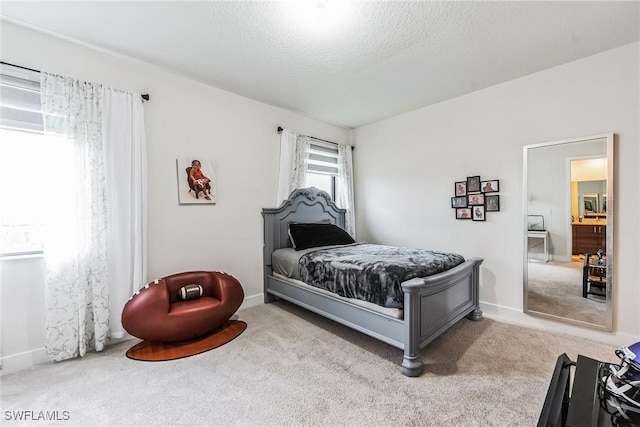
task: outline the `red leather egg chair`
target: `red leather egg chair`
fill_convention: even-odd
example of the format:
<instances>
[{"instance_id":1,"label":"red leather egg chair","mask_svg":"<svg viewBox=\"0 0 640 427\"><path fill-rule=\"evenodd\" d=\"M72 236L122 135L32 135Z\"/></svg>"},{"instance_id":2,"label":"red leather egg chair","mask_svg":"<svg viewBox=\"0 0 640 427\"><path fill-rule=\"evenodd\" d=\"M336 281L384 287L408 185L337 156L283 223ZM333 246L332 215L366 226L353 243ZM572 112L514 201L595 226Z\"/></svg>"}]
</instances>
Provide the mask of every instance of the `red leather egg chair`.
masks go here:
<instances>
[{"instance_id":1,"label":"red leather egg chair","mask_svg":"<svg viewBox=\"0 0 640 427\"><path fill-rule=\"evenodd\" d=\"M208 334L221 327L239 308L244 298L244 293L241 285L234 277L222 272L195 271L175 274L155 281L147 285L131 297L124 307L121 318L123 327L131 335L152 342L176 342L192 340ZM193 284L201 286L195 298L190 299L185 289L190 290L199 289Z\"/></svg>"}]
</instances>

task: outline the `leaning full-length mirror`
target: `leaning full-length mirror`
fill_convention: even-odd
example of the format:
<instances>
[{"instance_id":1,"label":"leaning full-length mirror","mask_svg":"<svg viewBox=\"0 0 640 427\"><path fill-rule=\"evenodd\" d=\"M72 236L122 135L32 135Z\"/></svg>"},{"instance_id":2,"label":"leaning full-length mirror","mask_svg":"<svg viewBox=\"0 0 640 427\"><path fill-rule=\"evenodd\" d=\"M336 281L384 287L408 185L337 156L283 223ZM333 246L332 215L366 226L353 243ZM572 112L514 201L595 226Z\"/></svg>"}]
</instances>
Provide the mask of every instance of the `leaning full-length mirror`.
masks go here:
<instances>
[{"instance_id":1,"label":"leaning full-length mirror","mask_svg":"<svg viewBox=\"0 0 640 427\"><path fill-rule=\"evenodd\" d=\"M524 146L524 309L527 313L569 323L611 331L613 322L612 294L615 290L612 274L613 256L613 180L614 172L613 157L614 138L613 133L589 137Z\"/></svg>"}]
</instances>

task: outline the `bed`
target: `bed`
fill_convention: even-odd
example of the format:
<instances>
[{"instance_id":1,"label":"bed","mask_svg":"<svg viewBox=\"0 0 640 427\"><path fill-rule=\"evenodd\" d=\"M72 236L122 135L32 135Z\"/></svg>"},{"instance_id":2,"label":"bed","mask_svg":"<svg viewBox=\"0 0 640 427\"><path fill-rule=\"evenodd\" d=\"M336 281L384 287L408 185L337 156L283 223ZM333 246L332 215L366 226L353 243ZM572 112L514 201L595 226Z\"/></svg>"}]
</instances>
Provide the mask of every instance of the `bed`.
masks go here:
<instances>
[{"instance_id":1,"label":"bed","mask_svg":"<svg viewBox=\"0 0 640 427\"><path fill-rule=\"evenodd\" d=\"M305 284L298 280L288 278L274 272L273 257L274 250L292 247L288 227L293 223L319 223L328 222L344 229L345 211L337 207L326 192L312 187L296 190L277 208L266 208L262 210L264 222L264 299L266 304L280 298L340 323L400 349L404 352L401 367L401 373L412 378L421 375L424 368L421 351L426 345L464 317L477 321L483 317L479 305L479 266L483 263L483 258L470 258L446 271L424 277L418 277L402 282L403 303L401 312L391 312L387 309L345 298Z\"/></svg>"}]
</instances>

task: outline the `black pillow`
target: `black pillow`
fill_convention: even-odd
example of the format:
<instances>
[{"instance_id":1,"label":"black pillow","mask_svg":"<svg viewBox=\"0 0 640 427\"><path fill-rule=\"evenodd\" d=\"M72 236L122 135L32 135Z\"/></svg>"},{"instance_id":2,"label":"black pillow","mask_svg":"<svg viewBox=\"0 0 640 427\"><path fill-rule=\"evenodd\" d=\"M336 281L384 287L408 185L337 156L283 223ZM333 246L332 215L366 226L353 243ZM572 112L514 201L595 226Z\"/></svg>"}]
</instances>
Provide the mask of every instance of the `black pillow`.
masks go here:
<instances>
[{"instance_id":1,"label":"black pillow","mask_svg":"<svg viewBox=\"0 0 640 427\"><path fill-rule=\"evenodd\" d=\"M322 246L335 245L342 245L355 243L355 240L345 231L341 228L333 224L315 223L291 223L289 226L289 236L294 248L298 250Z\"/></svg>"}]
</instances>

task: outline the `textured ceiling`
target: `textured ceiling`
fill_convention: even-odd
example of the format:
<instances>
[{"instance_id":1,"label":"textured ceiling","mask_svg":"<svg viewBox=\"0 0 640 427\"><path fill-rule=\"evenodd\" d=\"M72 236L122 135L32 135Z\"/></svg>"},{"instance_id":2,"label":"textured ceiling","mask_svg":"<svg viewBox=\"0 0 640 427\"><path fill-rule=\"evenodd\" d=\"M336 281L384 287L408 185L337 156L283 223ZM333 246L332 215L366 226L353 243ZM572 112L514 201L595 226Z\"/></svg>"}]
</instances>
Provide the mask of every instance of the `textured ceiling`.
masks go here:
<instances>
[{"instance_id":1,"label":"textured ceiling","mask_svg":"<svg viewBox=\"0 0 640 427\"><path fill-rule=\"evenodd\" d=\"M640 40L640 2L598 1L539 2L367 1L354 2L325 0L305 2L195 1L102 1L79 2L37 1L19 2L1 0L0 13L4 19L42 29L106 49L157 64L221 89L349 128L369 123ZM338 15L326 17L335 8Z\"/></svg>"}]
</instances>

